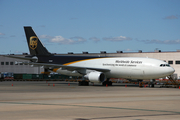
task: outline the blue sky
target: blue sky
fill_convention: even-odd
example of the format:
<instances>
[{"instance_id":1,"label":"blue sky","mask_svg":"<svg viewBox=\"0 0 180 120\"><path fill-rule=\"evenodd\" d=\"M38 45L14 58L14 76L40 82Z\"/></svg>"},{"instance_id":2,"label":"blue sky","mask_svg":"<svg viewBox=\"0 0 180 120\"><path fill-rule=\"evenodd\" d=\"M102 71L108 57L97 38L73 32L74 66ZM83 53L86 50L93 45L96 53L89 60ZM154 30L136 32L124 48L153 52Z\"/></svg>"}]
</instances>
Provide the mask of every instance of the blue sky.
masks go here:
<instances>
[{"instance_id":1,"label":"blue sky","mask_svg":"<svg viewBox=\"0 0 180 120\"><path fill-rule=\"evenodd\" d=\"M98 53L101 51L107 51L107 53L115 53L116 51L133 52L140 50L144 52L151 52L157 49L164 51L175 51L180 49L180 0L27 0L0 0L0 54L7 54L12 53L16 54L23 53L29 53L24 31L23 26L32 26L32 27L40 39L49 51L53 53L68 53L66 52L82 53L82 51L86 51L90 53Z\"/></svg>"}]
</instances>

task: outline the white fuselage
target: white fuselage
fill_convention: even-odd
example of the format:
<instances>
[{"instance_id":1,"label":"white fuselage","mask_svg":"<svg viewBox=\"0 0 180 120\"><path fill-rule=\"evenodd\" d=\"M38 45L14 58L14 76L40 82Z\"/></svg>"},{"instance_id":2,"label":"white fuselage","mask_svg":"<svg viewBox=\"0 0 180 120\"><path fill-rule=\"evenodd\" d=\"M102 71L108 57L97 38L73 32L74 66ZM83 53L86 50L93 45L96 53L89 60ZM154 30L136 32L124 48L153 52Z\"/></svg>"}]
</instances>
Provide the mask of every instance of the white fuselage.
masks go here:
<instances>
[{"instance_id":1,"label":"white fuselage","mask_svg":"<svg viewBox=\"0 0 180 120\"><path fill-rule=\"evenodd\" d=\"M67 65L76 66L77 66L89 68L98 68L107 69L111 70L108 72L104 72L107 78L117 78L136 79L154 79L158 78L165 77L174 73L175 70L171 67L165 62L160 60L149 58L144 58L128 57L124 58L123 57L119 58L96 58L92 59L84 60L73 62ZM80 74L77 72L73 72L71 71L58 69L56 72L63 74L75 76L82 76L82 74ZM92 70L88 71L86 72L91 72Z\"/></svg>"}]
</instances>

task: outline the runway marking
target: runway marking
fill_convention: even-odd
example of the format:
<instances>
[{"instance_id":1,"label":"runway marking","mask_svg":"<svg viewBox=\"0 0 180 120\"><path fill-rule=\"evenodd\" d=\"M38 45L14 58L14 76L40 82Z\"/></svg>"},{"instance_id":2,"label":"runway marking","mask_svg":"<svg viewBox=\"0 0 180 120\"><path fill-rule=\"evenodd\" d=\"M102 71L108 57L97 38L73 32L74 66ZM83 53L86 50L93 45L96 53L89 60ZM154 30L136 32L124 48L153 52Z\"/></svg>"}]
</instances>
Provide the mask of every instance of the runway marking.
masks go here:
<instances>
[{"instance_id":1,"label":"runway marking","mask_svg":"<svg viewBox=\"0 0 180 120\"><path fill-rule=\"evenodd\" d=\"M34 105L54 105L58 106L56 105L63 106L67 106L82 107L97 108L113 109L130 110L140 111L144 111L159 112L166 112L176 114L180 114L180 112L172 111L158 110L143 109L129 108L125 108L115 107L111 107L97 106L93 106L79 105L65 104L55 104L41 103L29 103L15 102L0 102L0 103L11 104L19 104Z\"/></svg>"}]
</instances>

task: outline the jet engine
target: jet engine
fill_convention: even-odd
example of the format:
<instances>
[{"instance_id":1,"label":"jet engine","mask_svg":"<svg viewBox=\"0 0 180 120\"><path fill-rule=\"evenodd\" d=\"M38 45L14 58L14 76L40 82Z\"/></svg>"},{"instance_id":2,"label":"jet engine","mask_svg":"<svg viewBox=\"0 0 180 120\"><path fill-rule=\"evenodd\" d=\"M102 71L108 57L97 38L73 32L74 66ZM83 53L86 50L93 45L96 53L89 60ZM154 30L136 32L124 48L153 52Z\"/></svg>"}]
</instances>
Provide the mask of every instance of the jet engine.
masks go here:
<instances>
[{"instance_id":1,"label":"jet engine","mask_svg":"<svg viewBox=\"0 0 180 120\"><path fill-rule=\"evenodd\" d=\"M90 82L104 82L106 78L104 73L100 72L91 72L89 73L83 77L87 78Z\"/></svg>"}]
</instances>

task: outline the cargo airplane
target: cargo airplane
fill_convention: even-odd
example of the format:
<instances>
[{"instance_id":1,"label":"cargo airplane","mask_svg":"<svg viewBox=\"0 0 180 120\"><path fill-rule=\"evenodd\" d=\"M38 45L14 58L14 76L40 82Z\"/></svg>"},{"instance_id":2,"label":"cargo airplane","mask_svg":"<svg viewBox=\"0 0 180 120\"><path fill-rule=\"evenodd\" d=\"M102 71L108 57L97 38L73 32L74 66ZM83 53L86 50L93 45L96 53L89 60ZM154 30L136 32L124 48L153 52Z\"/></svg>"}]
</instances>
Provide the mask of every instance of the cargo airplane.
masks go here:
<instances>
[{"instance_id":1,"label":"cargo airplane","mask_svg":"<svg viewBox=\"0 0 180 120\"><path fill-rule=\"evenodd\" d=\"M156 59L151 58L133 57L108 57L81 55L82 56L74 55L56 55L49 52L43 45L31 27L28 26L24 28L30 53L31 56L24 57L19 59L24 59L32 61L24 64L29 64L35 66L42 66L47 69L54 72L66 75L73 76L81 76L85 79L81 82L79 82L79 86L80 85L90 84L86 82L84 80L88 80L91 82L100 82L104 84L104 85L107 84L112 85L112 82L109 81L110 78L122 78L129 79L133 80L154 79L165 77L170 75L174 73L175 70L167 63L163 61ZM14 56L8 56L11 57L16 57Z\"/></svg>"}]
</instances>

